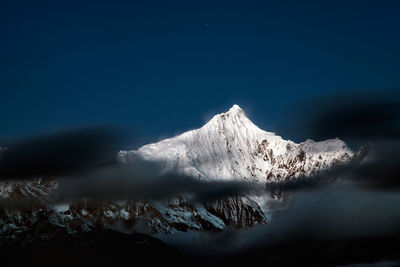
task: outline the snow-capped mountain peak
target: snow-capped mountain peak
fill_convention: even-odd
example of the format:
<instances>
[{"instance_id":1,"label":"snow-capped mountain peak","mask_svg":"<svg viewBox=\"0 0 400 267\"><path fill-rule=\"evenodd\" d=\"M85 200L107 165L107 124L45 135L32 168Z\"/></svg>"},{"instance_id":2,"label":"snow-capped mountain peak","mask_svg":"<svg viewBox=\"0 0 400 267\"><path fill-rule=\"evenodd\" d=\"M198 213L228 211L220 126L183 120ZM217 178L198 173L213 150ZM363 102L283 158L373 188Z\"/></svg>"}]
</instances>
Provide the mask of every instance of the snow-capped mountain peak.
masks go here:
<instances>
[{"instance_id":1,"label":"snow-capped mountain peak","mask_svg":"<svg viewBox=\"0 0 400 267\"><path fill-rule=\"evenodd\" d=\"M225 113L218 114L215 116L220 116L224 115L228 117L234 118L235 117L243 117L247 118L244 111L236 104L235 104Z\"/></svg>"},{"instance_id":2,"label":"snow-capped mountain peak","mask_svg":"<svg viewBox=\"0 0 400 267\"><path fill-rule=\"evenodd\" d=\"M235 104L226 112L215 115L208 123L203 126L203 128L233 128L238 127L256 130L260 130L257 126L252 123L247 117L245 113L239 106Z\"/></svg>"},{"instance_id":3,"label":"snow-capped mountain peak","mask_svg":"<svg viewBox=\"0 0 400 267\"><path fill-rule=\"evenodd\" d=\"M204 179L242 179L254 182L281 181L306 175L350 159L354 153L340 139L332 139L320 142L309 140L299 144L283 139L273 133L262 130L251 122L246 116L243 110L237 105L233 105L227 112L215 115L212 119L201 128L186 132L178 136L161 141L157 143L146 145L135 151L121 151L118 156L123 162L127 162L138 154L148 160L155 160L163 162L166 168Z\"/></svg>"}]
</instances>

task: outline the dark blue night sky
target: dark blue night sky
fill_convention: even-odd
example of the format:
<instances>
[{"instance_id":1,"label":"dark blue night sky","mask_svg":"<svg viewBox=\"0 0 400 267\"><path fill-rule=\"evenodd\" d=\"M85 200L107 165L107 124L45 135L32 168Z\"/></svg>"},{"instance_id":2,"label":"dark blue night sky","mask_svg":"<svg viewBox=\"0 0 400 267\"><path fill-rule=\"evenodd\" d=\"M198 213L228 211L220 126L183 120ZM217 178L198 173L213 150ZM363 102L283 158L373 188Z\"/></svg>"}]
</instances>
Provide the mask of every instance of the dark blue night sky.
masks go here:
<instances>
[{"instance_id":1,"label":"dark blue night sky","mask_svg":"<svg viewBox=\"0 0 400 267\"><path fill-rule=\"evenodd\" d=\"M0 99L0 137L23 136L72 127L103 124L128 126L154 138L166 137L201 126L212 114L225 111L234 103L241 105L255 123L266 130L277 131L284 118L284 110L308 97L342 91L363 91L374 92L399 89L400 82L400 5L398 1L203 1L26 1L12 0L0 2Z\"/></svg>"}]
</instances>

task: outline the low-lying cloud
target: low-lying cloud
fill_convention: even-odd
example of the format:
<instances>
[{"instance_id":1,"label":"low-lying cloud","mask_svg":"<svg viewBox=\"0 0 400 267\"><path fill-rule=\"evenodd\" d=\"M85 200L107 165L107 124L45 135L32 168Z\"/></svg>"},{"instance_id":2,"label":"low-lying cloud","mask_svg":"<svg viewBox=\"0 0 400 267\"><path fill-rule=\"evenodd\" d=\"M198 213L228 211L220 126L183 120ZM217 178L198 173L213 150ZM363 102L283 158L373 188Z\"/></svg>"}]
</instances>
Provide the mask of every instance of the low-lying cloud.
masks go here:
<instances>
[{"instance_id":1,"label":"low-lying cloud","mask_svg":"<svg viewBox=\"0 0 400 267\"><path fill-rule=\"evenodd\" d=\"M258 226L244 230L230 229L221 233L212 233L194 232L165 235L160 234L155 235L187 253L207 262L211 259L225 263L230 262L246 262L250 264L262 263L281 266L299 264L336 266L340 264L365 263L372 263L387 260L396 262L400 261L400 256L396 249L397 243L400 239L400 212L398 208L400 204L400 194L371 191L366 191L352 185L344 184L337 184L319 190L295 192L288 208L275 214L272 220L268 225Z\"/></svg>"},{"instance_id":2,"label":"low-lying cloud","mask_svg":"<svg viewBox=\"0 0 400 267\"><path fill-rule=\"evenodd\" d=\"M107 165L114 164L116 160L115 155L118 150L125 139L124 135L115 128L107 127L92 127L88 128L76 129L70 130L17 140L7 142L3 147L0 153L0 180L30 180L40 178L44 179L71 176Z\"/></svg>"},{"instance_id":3,"label":"low-lying cloud","mask_svg":"<svg viewBox=\"0 0 400 267\"><path fill-rule=\"evenodd\" d=\"M228 197L265 191L265 185L259 184L251 184L241 181L200 180L190 176L172 172L166 172L159 163L138 159L128 164L124 164L120 163L109 166L71 178L60 180L55 197L56 201L62 201L74 199L85 198L96 200L119 200L133 197L137 199L148 199L157 200L168 199L179 196L184 196L188 199L198 202L206 202Z\"/></svg>"}]
</instances>

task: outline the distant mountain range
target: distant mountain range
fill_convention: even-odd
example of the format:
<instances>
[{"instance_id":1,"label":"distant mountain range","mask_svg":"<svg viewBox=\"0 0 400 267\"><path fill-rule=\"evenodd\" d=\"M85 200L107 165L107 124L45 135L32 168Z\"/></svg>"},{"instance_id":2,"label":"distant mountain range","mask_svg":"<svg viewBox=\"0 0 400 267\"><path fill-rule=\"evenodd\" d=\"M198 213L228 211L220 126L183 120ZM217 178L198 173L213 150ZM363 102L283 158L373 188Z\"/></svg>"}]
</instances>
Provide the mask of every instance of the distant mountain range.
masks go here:
<instances>
[{"instance_id":1,"label":"distant mountain range","mask_svg":"<svg viewBox=\"0 0 400 267\"><path fill-rule=\"evenodd\" d=\"M319 142L308 140L299 144L282 138L274 133L263 131L251 122L239 106L235 105L227 112L215 115L209 122L199 129L189 131L175 137L163 140L157 143L145 145L137 150L119 152L117 158L121 163L129 164L139 157L149 161L158 161L166 171L173 171L185 175L208 181L215 180L229 180L260 184L287 182L306 177L352 161L357 155L341 139L332 139ZM147 233L172 233L178 231L196 230L219 231L228 226L243 227L250 227L256 224L267 224L271 218L271 202L285 202L285 197L269 194L245 195L218 200L208 204L194 203L181 196L165 201L145 200L131 199L124 201L111 201L100 204L94 204L87 200L77 200L61 205L54 205L48 196L57 190L58 180L43 180L39 179L28 182L0 182L0 196L2 204L0 208L0 235L7 240L38 226L64 229L67 234L89 232L99 228L109 228L123 231L140 230ZM20 205L22 200L29 200L29 204Z\"/></svg>"}]
</instances>

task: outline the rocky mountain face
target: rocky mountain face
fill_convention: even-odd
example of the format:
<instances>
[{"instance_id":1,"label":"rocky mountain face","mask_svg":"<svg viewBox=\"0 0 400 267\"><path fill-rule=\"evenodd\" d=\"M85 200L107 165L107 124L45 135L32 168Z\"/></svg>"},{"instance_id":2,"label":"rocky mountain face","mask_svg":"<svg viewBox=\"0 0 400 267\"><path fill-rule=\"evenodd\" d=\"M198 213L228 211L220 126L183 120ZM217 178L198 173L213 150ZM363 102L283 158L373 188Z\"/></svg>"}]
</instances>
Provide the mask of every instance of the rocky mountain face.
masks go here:
<instances>
[{"instance_id":1,"label":"rocky mountain face","mask_svg":"<svg viewBox=\"0 0 400 267\"><path fill-rule=\"evenodd\" d=\"M234 105L228 112L216 115L201 128L152 144L146 145L135 151L120 151L117 156L120 162L128 164L140 156L146 160L160 162L166 171L174 171L204 180L238 180L253 183L264 183L290 181L350 162L357 155L340 139L332 139L320 142L309 140L298 144L269 132L263 131L251 122L239 106ZM117 229L121 231L128 231L135 229L150 233L160 232L171 233L176 231L199 230L219 231L228 226L250 227L256 224L266 224L270 218L271 207L269 203L275 196L268 195L242 196L219 200L208 204L192 203L181 196L167 201L150 201L136 200L133 195L130 200L104 203L92 203L88 200L78 200L61 205L54 205L48 195L57 190L58 180L46 181L39 179L31 182L4 182L0 184L0 232L11 237L42 221L64 229L69 233L88 232L99 227Z\"/></svg>"}]
</instances>

